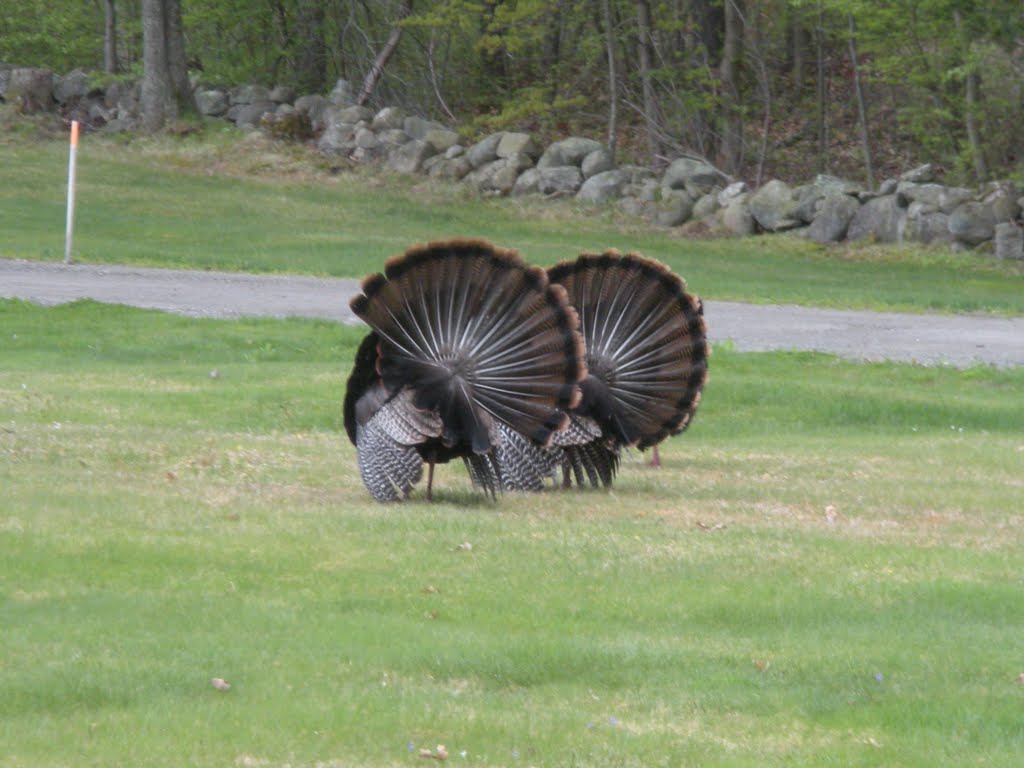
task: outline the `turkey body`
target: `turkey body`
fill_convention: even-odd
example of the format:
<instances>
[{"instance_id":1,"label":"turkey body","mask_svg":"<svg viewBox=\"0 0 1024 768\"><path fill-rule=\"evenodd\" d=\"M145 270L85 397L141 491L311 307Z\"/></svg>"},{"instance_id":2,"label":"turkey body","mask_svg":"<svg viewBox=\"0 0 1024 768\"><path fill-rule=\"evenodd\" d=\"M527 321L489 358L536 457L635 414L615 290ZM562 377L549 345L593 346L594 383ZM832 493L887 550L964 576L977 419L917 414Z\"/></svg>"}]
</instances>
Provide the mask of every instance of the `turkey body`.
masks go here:
<instances>
[{"instance_id":1,"label":"turkey body","mask_svg":"<svg viewBox=\"0 0 1024 768\"><path fill-rule=\"evenodd\" d=\"M384 273L368 276L350 306L372 329L359 347L346 390L344 416L346 431L356 447L362 482L378 501L406 498L428 464L430 475L427 494L431 498L433 465L462 457L475 484L494 494L501 486L539 487L544 478L534 477L536 466L515 459L520 452L544 449L569 422L568 412L581 401L580 383L586 376L583 343L574 309L570 306L564 288L552 284L544 270L527 266L515 252L499 249L484 241L454 240L415 247L386 263Z\"/></svg>"}]
</instances>

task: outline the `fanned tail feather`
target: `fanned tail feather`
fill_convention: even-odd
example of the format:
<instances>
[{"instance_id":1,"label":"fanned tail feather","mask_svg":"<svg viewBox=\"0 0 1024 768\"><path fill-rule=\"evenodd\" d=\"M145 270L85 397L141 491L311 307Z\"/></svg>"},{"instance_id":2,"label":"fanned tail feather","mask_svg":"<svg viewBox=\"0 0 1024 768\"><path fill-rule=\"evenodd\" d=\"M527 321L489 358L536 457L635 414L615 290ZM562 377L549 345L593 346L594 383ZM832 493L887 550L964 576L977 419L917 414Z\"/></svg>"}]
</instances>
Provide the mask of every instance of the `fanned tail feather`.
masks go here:
<instances>
[{"instance_id":1,"label":"fanned tail feather","mask_svg":"<svg viewBox=\"0 0 1024 768\"><path fill-rule=\"evenodd\" d=\"M608 486L618 466L619 449L624 446L649 447L687 428L697 408L706 379L710 352L700 299L687 292L685 282L660 263L633 253L624 255L612 250L599 254L586 254L548 269L551 281L564 286L580 320L580 328L585 340L588 377L581 383L581 403L572 411L573 421L593 421L601 436L564 446L565 462L581 485L584 476L596 486L595 477Z\"/></svg>"},{"instance_id":2,"label":"fanned tail feather","mask_svg":"<svg viewBox=\"0 0 1024 768\"><path fill-rule=\"evenodd\" d=\"M371 328L375 343L367 341L360 347L345 402L346 429L358 444L360 435L349 424L368 423L371 413L361 420L357 404L370 411L381 404L373 399L373 387L377 382L389 398L403 391L402 410L433 415L439 424L439 434L425 436L416 450L431 463L462 456L474 481L492 493L504 484L501 465L494 457L506 434L514 434L533 444L546 445L567 422L566 411L580 402L579 382L585 377L584 349L576 315L562 287L551 285L545 270L527 266L515 252L499 249L484 241L458 240L420 245L387 262L383 273L368 276L350 306Z\"/></svg>"}]
</instances>

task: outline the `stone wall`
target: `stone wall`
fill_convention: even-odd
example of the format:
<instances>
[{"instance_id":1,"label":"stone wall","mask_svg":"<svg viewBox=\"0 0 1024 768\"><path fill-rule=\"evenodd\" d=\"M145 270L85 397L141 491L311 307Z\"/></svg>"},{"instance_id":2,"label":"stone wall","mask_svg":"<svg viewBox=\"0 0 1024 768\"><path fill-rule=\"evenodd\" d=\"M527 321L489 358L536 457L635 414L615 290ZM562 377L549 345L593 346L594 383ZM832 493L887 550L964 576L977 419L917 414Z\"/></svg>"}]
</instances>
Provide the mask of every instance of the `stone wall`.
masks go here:
<instances>
[{"instance_id":1,"label":"stone wall","mask_svg":"<svg viewBox=\"0 0 1024 768\"><path fill-rule=\"evenodd\" d=\"M243 129L261 130L277 138L313 143L323 153L359 163L376 163L396 173L420 174L467 184L483 195L531 195L572 198L598 205L613 205L658 227L678 228L686 235L742 235L787 232L822 243L865 240L887 243L916 242L991 253L1000 258L1024 259L1024 231L1021 219L1024 197L1011 181L993 181L974 189L941 184L931 164L915 168L870 190L857 183L824 174L795 185L774 178L755 190L729 177L701 158L681 157L659 174L638 165L614 165L606 147L591 138L568 137L542 147L529 133L496 132L471 143L463 143L460 134L439 123L390 107L374 110L354 105L352 85L341 79L328 95L297 95L289 88L248 85L231 88L197 86L195 96L201 114L231 121ZM46 70L0 67L0 100L12 101L26 111L59 110L100 131L134 130L138 124L139 85L118 84L102 89L90 88L88 75L78 70L60 78Z\"/></svg>"}]
</instances>

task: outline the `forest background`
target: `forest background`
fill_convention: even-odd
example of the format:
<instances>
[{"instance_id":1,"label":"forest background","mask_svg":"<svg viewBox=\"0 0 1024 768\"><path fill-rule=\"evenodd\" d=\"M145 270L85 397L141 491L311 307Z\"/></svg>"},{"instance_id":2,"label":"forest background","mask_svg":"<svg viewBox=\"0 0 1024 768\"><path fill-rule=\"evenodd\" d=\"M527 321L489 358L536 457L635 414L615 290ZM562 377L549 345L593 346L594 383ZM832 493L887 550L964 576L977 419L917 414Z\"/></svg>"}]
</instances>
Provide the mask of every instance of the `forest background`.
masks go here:
<instances>
[{"instance_id":1,"label":"forest background","mask_svg":"<svg viewBox=\"0 0 1024 768\"><path fill-rule=\"evenodd\" d=\"M937 164L950 183L975 183L998 177L1024 181L1024 3L1016 0L417 0L140 0L29 0L6 3L0 18L0 62L65 72L78 67L107 78L143 78L147 51L153 46L146 19L179 19L191 80L222 85L253 83L288 85L304 93L327 93L339 77L351 81L369 106L395 106L452 124L469 135L504 129L524 130L548 138L579 134L602 138L621 159L659 168L680 155L702 156L734 176L757 184L770 177L806 178L811 172L830 172L874 185L876 181L925 161Z\"/></svg>"}]
</instances>

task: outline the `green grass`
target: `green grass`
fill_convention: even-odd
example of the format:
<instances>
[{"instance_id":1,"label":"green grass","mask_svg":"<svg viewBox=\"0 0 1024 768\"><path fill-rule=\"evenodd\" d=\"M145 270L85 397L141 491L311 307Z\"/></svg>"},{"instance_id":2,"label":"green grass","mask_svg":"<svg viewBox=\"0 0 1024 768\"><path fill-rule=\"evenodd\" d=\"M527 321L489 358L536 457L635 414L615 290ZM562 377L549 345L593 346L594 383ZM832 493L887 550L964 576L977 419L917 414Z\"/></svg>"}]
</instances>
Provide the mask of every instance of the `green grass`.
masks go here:
<instances>
[{"instance_id":1,"label":"green grass","mask_svg":"<svg viewBox=\"0 0 1024 768\"><path fill-rule=\"evenodd\" d=\"M1023 748L1024 663L1022 479L1024 371L853 364L822 355L716 351L705 399L690 432L665 445L661 471L627 456L613 492L506 494L493 503L471 490L461 466L441 467L435 504L375 505L361 487L351 447L340 430L340 401L359 330L313 321L210 321L83 303L48 309L8 300L0 305L0 750L9 766L423 766L416 752L445 743L455 765L590 766L1017 765ZM228 679L231 691L214 690L212 677Z\"/></svg>"},{"instance_id":2,"label":"green grass","mask_svg":"<svg viewBox=\"0 0 1024 768\"><path fill-rule=\"evenodd\" d=\"M529 198L480 200L461 186L444 184L422 177L396 177L360 169L295 148L212 127L191 138L112 139L88 134L79 147L75 257L83 263L123 263L173 267L356 276L380 269L383 260L417 242L456 236L482 237L519 250L532 262L547 266L583 251L610 247L640 251L673 267L703 298L917 311L975 311L1024 314L1024 270L1017 264L996 262L991 256L909 248L870 246L826 248L786 236L715 240L684 239L615 214L616 209ZM65 141L39 138L17 123L0 121L0 160L5 182L0 188L3 236L0 256L53 261L63 258L67 149Z\"/></svg>"}]
</instances>

